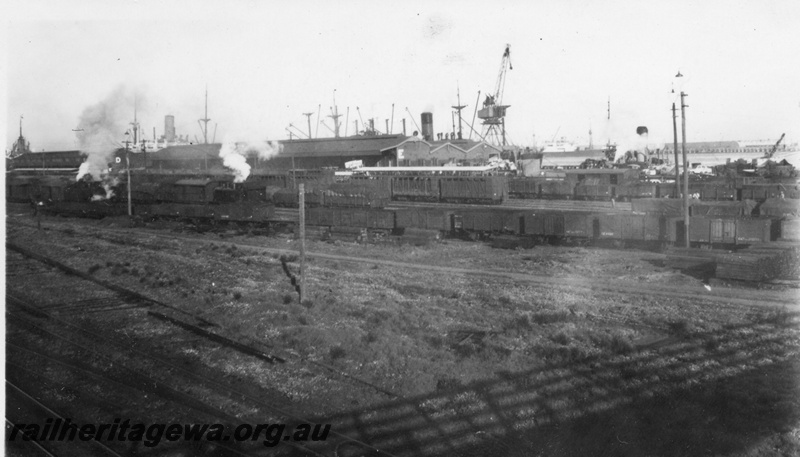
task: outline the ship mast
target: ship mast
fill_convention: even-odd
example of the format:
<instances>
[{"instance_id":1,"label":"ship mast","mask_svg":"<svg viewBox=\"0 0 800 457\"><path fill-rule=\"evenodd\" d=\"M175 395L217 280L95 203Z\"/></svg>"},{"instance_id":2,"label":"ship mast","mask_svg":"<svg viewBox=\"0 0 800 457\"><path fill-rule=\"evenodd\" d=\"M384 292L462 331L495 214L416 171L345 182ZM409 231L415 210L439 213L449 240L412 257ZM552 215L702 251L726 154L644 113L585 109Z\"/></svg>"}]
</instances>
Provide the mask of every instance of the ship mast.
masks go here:
<instances>
[{"instance_id":1,"label":"ship mast","mask_svg":"<svg viewBox=\"0 0 800 457\"><path fill-rule=\"evenodd\" d=\"M208 144L207 138L208 128L208 123L210 120L208 117L208 95L207 86L206 84L205 95L205 115L203 119L199 119L198 122L202 131L204 140L204 144ZM204 124L199 124L202 122Z\"/></svg>"},{"instance_id":2,"label":"ship mast","mask_svg":"<svg viewBox=\"0 0 800 457\"><path fill-rule=\"evenodd\" d=\"M332 118L334 123L334 134L336 138L340 138L340 126L339 117L342 117L338 112L338 107L336 103L335 97L336 89L334 89L333 96L333 106L331 109L332 114L328 117Z\"/></svg>"},{"instance_id":3,"label":"ship mast","mask_svg":"<svg viewBox=\"0 0 800 457\"><path fill-rule=\"evenodd\" d=\"M135 147L138 143L138 131L139 125L137 119L138 98L136 94L134 96L134 120L131 124L133 131L133 144Z\"/></svg>"},{"instance_id":4,"label":"ship mast","mask_svg":"<svg viewBox=\"0 0 800 457\"><path fill-rule=\"evenodd\" d=\"M460 89L457 84L457 105L452 107L457 113L459 122L458 125L458 132L457 137L459 140L463 138L462 135L462 123L461 110L463 109L468 105L461 105L460 98Z\"/></svg>"}]
</instances>

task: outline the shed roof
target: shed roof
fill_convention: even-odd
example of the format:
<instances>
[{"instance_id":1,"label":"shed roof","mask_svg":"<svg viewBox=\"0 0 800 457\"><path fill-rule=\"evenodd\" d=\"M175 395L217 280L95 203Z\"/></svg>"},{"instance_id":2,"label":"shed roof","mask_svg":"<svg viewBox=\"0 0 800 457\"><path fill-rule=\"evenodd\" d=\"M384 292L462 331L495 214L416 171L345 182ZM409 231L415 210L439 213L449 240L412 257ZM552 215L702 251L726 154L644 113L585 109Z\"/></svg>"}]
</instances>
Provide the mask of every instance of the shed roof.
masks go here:
<instances>
[{"instance_id":1,"label":"shed roof","mask_svg":"<svg viewBox=\"0 0 800 457\"><path fill-rule=\"evenodd\" d=\"M340 138L305 139L281 141L282 151L279 156L311 157L350 156L381 156L384 151L392 148L402 143L407 137L400 135L381 135L379 136L355 136Z\"/></svg>"},{"instance_id":2,"label":"shed roof","mask_svg":"<svg viewBox=\"0 0 800 457\"><path fill-rule=\"evenodd\" d=\"M443 149L454 149L458 151L466 154L467 152L468 151L454 144L448 142L448 143L443 144L436 147L429 152L432 154Z\"/></svg>"}]
</instances>

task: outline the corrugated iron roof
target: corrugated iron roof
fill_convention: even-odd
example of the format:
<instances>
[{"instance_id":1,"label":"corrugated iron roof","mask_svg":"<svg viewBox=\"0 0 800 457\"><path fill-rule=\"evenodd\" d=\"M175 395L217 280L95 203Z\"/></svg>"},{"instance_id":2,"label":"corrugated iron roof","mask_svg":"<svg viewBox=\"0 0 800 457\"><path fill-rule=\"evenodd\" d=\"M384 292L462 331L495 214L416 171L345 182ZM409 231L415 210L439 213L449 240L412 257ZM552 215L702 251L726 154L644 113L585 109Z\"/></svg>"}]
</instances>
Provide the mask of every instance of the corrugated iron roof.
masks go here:
<instances>
[{"instance_id":1,"label":"corrugated iron roof","mask_svg":"<svg viewBox=\"0 0 800 457\"><path fill-rule=\"evenodd\" d=\"M442 149L455 149L455 150L466 154L467 152L468 151L454 144L450 143L447 143L440 145L430 151L431 155L438 151Z\"/></svg>"}]
</instances>

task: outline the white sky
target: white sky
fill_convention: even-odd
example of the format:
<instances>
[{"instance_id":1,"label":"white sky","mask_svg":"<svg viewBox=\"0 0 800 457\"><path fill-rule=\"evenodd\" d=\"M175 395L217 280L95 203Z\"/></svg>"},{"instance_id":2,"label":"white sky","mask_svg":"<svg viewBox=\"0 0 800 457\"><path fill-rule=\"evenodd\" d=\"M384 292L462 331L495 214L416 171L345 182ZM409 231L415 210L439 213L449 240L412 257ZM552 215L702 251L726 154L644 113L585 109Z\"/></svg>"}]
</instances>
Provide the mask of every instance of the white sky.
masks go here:
<instances>
[{"instance_id":1,"label":"white sky","mask_svg":"<svg viewBox=\"0 0 800 457\"><path fill-rule=\"evenodd\" d=\"M494 90L505 45L510 44L513 69L507 73L503 102L510 104L506 120L508 134L513 143L524 146L562 136L586 145L591 125L595 144L605 143L607 135L630 135L638 125L648 125L650 136L672 141L671 86L678 71L685 75L677 89L687 91L687 141L776 139L785 131L789 141L800 141L800 1L624 1L620 0L498 1L332 1L281 2L233 0L157 1L152 0L5 1L2 15L8 21L2 74L6 149L17 138L19 115L24 115L24 132L35 150L74 148L74 129L84 108L101 100L121 85L139 90L146 102L138 118L147 135L163 134L164 114L175 114L178 134L200 135L197 119L202 117L204 87L208 84L210 125L218 124L216 139L284 139L289 123L307 131L305 112L314 112L312 130L316 130L316 112L321 103L323 116L330 114L334 88L341 115L350 107L348 131L351 135L358 105L362 118L377 117L376 127L382 131L395 103L394 132L398 132L405 116L409 135L415 128L406 110L407 106L418 124L421 111L433 111L435 131L451 131L450 105L456 104L456 87L460 87L464 119L472 119L478 89L484 95ZM610 96L612 125L605 118ZM332 136L321 124L318 136Z\"/></svg>"}]
</instances>

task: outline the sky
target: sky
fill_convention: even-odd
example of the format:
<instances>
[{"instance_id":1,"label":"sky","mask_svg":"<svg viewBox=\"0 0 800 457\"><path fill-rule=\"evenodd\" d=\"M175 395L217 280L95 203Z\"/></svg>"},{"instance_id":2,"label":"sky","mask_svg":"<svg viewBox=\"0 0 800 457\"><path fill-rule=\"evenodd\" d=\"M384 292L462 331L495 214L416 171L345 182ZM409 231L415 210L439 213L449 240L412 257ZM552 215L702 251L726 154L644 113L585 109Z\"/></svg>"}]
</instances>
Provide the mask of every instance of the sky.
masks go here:
<instances>
[{"instance_id":1,"label":"sky","mask_svg":"<svg viewBox=\"0 0 800 457\"><path fill-rule=\"evenodd\" d=\"M506 72L502 102L509 105L505 126L510 143L524 147L563 138L586 146L591 136L595 146L633 134L639 125L647 126L651 137L672 141L672 105L680 91L686 92L686 141L775 140L786 132L788 142L800 142L800 3L795 0L749 1L667 1L651 2L616 0L504 1L293 1L209 0L177 1L13 0L4 2L0 13L8 22L3 39L1 76L5 148L10 148L18 135L21 115L25 135L34 150L72 149L77 145L75 131L85 111L105 101L133 118L136 97L140 124L147 137L164 134L164 115L175 115L177 134L203 138L197 120L204 117L204 93L208 88L209 141L287 139L289 126L308 134L306 112L311 112L312 137L332 136L331 108L335 101L342 116L342 133L353 134L355 120L376 119L376 129L385 130L385 119L393 120L392 133L400 132L403 117L410 135L425 110L433 113L435 132L452 131L451 106L461 100L465 122L472 122L476 101L495 91L505 47L509 44L512 69Z\"/></svg>"}]
</instances>

